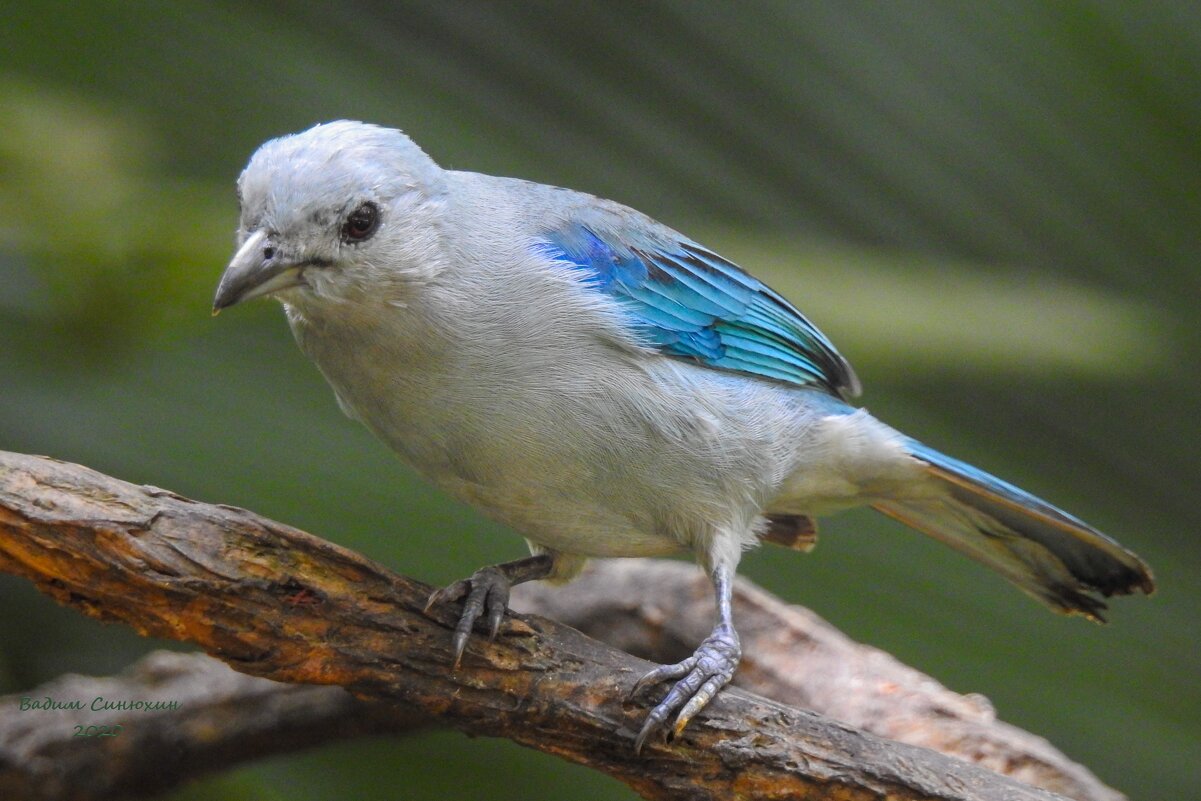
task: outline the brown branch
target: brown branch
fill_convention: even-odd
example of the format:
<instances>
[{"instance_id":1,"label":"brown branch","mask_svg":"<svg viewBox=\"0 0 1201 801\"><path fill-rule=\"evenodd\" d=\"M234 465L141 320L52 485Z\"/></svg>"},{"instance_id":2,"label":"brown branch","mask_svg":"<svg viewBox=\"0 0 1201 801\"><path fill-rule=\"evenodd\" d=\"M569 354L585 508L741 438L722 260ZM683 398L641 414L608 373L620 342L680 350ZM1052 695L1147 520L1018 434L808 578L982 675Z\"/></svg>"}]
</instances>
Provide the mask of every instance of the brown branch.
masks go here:
<instances>
[{"instance_id":1,"label":"brown branch","mask_svg":"<svg viewBox=\"0 0 1201 801\"><path fill-rule=\"evenodd\" d=\"M222 663L199 654L155 652L115 679L66 676L27 692L0 699L0 710L18 709L22 698L34 700L170 698L181 703L178 709L136 714L136 724L122 731L123 740L102 737L81 748L75 727L108 726L131 721L128 711L60 710L0 716L0 797L83 800L160 791L198 775L270 754L361 735L406 733L431 724L431 719L405 707L359 700L339 688L284 684L235 673ZM1082 801L1111 801L1122 797L1039 738L997 721L984 698L960 696L876 649L856 644L809 611L787 605L742 580L735 587L735 603L749 657L737 679L744 688L799 705L881 735L941 751ZM572 586L556 589L533 583L516 590L515 604L531 612L548 611L612 645L661 661L673 660L689 650L696 629L705 629L711 609L706 580L687 564L641 560L597 560Z\"/></svg>"},{"instance_id":2,"label":"brown branch","mask_svg":"<svg viewBox=\"0 0 1201 801\"><path fill-rule=\"evenodd\" d=\"M76 727L110 726L130 721L129 712L61 709L0 717L0 798L93 799L158 791L232 764L332 740L381 733L407 733L432 721L413 709L359 700L339 688L284 684L236 673L204 655L155 652L115 679L67 676L22 694L0 699L0 710L15 709L24 699L167 698L180 702L180 709L136 714L136 725L123 730L125 740L100 738L81 749ZM1114 801L1122 797L1038 737L998 721L984 698L959 696L879 650L854 643L809 611L785 604L742 580L735 587L735 603L749 657L736 679L746 689L797 705L889 738L925 746L1083 801ZM644 560L598 560L571 586L557 589L534 583L518 589L513 602L528 612L548 612L609 644L661 662L678 659L707 627L711 608L706 580L694 569L681 563Z\"/></svg>"},{"instance_id":3,"label":"brown branch","mask_svg":"<svg viewBox=\"0 0 1201 801\"><path fill-rule=\"evenodd\" d=\"M1069 759L1045 739L998 720L991 704L982 695L959 695L879 649L857 643L808 609L786 603L739 577L734 587L734 611L745 655L734 684L789 705L804 708L886 738L929 748L1081 801L1121 801L1126 797L1099 781L1088 769ZM513 607L519 610L549 615L615 647L656 662L670 663L686 657L712 626L711 588L707 578L690 564L655 560L594 560L579 579L560 589L536 582L514 589Z\"/></svg>"},{"instance_id":4,"label":"brown branch","mask_svg":"<svg viewBox=\"0 0 1201 801\"><path fill-rule=\"evenodd\" d=\"M402 702L469 733L498 736L599 769L622 780L648 798L717 798L742 797L873 799L1048 799L1051 794L928 750L888 741L815 715L733 689L727 691L672 745L656 745L638 759L629 745L646 709L621 699L649 665L557 623L537 617L510 616L494 645L474 640L462 670L448 669L453 610L420 611L431 588L394 574L353 552L243 510L194 502L159 489L130 485L81 467L37 457L0 453L0 569L27 577L48 594L95 617L130 624L143 634L192 641L242 672L292 683L337 684L363 697Z\"/></svg>"}]
</instances>

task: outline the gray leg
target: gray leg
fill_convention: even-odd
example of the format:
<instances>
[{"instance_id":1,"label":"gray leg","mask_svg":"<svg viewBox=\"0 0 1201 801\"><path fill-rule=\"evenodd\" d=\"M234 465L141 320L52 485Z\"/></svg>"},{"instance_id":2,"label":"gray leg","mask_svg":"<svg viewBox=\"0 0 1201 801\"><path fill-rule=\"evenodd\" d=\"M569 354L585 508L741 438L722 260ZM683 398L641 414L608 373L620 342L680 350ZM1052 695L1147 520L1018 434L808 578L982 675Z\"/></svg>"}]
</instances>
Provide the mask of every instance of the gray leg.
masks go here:
<instances>
[{"instance_id":1,"label":"gray leg","mask_svg":"<svg viewBox=\"0 0 1201 801\"><path fill-rule=\"evenodd\" d=\"M635 742L635 752L639 753L650 735L665 729L669 717L676 714L670 733L672 737L679 735L694 716L710 702L717 692L730 682L737 668L741 655L740 641L732 623L731 606L733 569L719 567L712 575L717 597L718 623L708 638L703 641L692 656L677 664L662 666L648 673L635 684L630 694L631 698L653 685L667 680L678 679L666 696L649 714Z\"/></svg>"},{"instance_id":2,"label":"gray leg","mask_svg":"<svg viewBox=\"0 0 1201 801\"><path fill-rule=\"evenodd\" d=\"M470 578L458 581L432 594L425 607L427 611L436 604L452 602L466 597L460 618L456 626L452 641L454 652L454 667L458 668L468 640L477 620L486 612L490 641L495 638L507 607L510 589L514 585L543 578L550 574L555 562L551 554L540 554L509 562L485 567L476 571Z\"/></svg>"}]
</instances>

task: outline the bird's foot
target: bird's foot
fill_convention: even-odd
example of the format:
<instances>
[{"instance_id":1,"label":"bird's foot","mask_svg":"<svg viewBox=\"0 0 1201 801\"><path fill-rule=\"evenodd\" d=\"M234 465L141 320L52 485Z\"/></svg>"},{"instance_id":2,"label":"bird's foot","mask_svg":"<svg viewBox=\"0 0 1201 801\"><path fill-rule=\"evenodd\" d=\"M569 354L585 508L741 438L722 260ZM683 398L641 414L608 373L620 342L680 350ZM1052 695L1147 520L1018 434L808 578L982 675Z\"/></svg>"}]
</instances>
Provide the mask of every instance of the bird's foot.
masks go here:
<instances>
[{"instance_id":1,"label":"bird's foot","mask_svg":"<svg viewBox=\"0 0 1201 801\"><path fill-rule=\"evenodd\" d=\"M490 641L495 639L507 608L512 582L499 566L488 566L475 571L470 578L460 580L431 594L425 608L426 612L438 604L455 602L465 597L463 608L452 638L452 645L454 653L454 667L458 668L471 633L481 616L485 616Z\"/></svg>"},{"instance_id":2,"label":"bird's foot","mask_svg":"<svg viewBox=\"0 0 1201 801\"><path fill-rule=\"evenodd\" d=\"M676 713L674 724L666 735L669 740L679 735L695 715L709 703L718 691L730 683L740 661L741 649L738 636L732 626L721 624L700 645L692 656L677 664L661 666L643 676L634 686L629 695L631 699L653 685L669 680L678 679L666 696L649 714L635 742L635 752L640 753L644 744L651 735L666 728L668 719Z\"/></svg>"},{"instance_id":3,"label":"bird's foot","mask_svg":"<svg viewBox=\"0 0 1201 801\"><path fill-rule=\"evenodd\" d=\"M504 617L513 585L545 577L552 571L553 558L544 554L481 568L466 579L460 580L431 594L425 606L426 613L436 605L466 599L452 638L454 657L453 667L458 668L471 633L481 616L485 616L490 642L495 639Z\"/></svg>"}]
</instances>

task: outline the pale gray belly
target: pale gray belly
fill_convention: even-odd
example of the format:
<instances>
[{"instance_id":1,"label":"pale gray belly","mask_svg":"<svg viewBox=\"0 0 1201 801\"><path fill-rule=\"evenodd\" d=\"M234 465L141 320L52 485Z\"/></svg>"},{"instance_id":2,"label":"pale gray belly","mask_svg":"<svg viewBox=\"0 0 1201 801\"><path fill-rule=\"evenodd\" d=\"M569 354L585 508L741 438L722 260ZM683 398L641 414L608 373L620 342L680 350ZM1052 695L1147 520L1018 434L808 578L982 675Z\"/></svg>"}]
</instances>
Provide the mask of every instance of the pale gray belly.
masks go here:
<instances>
[{"instance_id":1,"label":"pale gray belly","mask_svg":"<svg viewBox=\"0 0 1201 801\"><path fill-rule=\"evenodd\" d=\"M637 363L606 350L589 355L603 367L585 375L561 368L583 358L576 352L532 366L528 358L501 363L485 360L472 370L433 356L417 360L406 349L413 340L390 337L312 337L299 326L298 339L335 390L343 407L428 479L453 496L476 507L538 544L566 553L590 556L639 556L671 553L708 540L716 527L746 529L789 472L802 424L783 389L669 361Z\"/></svg>"}]
</instances>

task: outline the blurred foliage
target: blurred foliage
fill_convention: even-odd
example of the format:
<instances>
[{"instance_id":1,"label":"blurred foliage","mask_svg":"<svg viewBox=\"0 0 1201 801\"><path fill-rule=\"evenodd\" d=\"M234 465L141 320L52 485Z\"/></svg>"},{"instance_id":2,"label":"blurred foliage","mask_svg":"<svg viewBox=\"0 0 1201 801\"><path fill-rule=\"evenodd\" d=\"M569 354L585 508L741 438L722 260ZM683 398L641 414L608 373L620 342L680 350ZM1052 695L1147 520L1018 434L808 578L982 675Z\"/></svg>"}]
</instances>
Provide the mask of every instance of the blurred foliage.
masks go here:
<instances>
[{"instance_id":1,"label":"blurred foliage","mask_svg":"<svg viewBox=\"0 0 1201 801\"><path fill-rule=\"evenodd\" d=\"M60 345L86 347L97 357L112 359L123 349L184 321L183 307L195 307L195 298L209 288L202 267L226 223L227 209L210 190L164 174L155 155L162 146L150 133L147 126L88 100L0 75L0 116L6 123L0 143L0 215L6 222L0 230L0 249L25 269L10 271L18 282L1 302L6 311L38 322L62 338Z\"/></svg>"},{"instance_id":2,"label":"blurred foliage","mask_svg":"<svg viewBox=\"0 0 1201 801\"><path fill-rule=\"evenodd\" d=\"M858 367L872 411L910 433L1022 484L1111 532L1152 562L1162 587L1155 599L1116 602L1109 628L1053 617L955 553L867 512L824 521L821 547L805 558L771 549L748 554L743 573L959 689L988 694L1004 718L1043 734L1136 799L1191 797L1201 785L1201 673L1197 472L1201 285L1201 11L1182 2L644 2L495 4L484 2L61 3L30 0L0 10L0 448L45 453L212 501L240 504L332 538L437 584L522 552L519 538L432 491L336 409L329 390L292 344L277 309L263 302L209 321L208 306L235 227L234 178L258 142L324 120L347 116L403 127L442 164L573 186L629 203L715 247L792 297ZM630 798L612 781L509 745L438 735L354 743L252 765L176 794L181 798L359 797ZM0 691L24 689L64 671L111 673L156 644L59 608L19 581L0 577Z\"/></svg>"}]
</instances>

